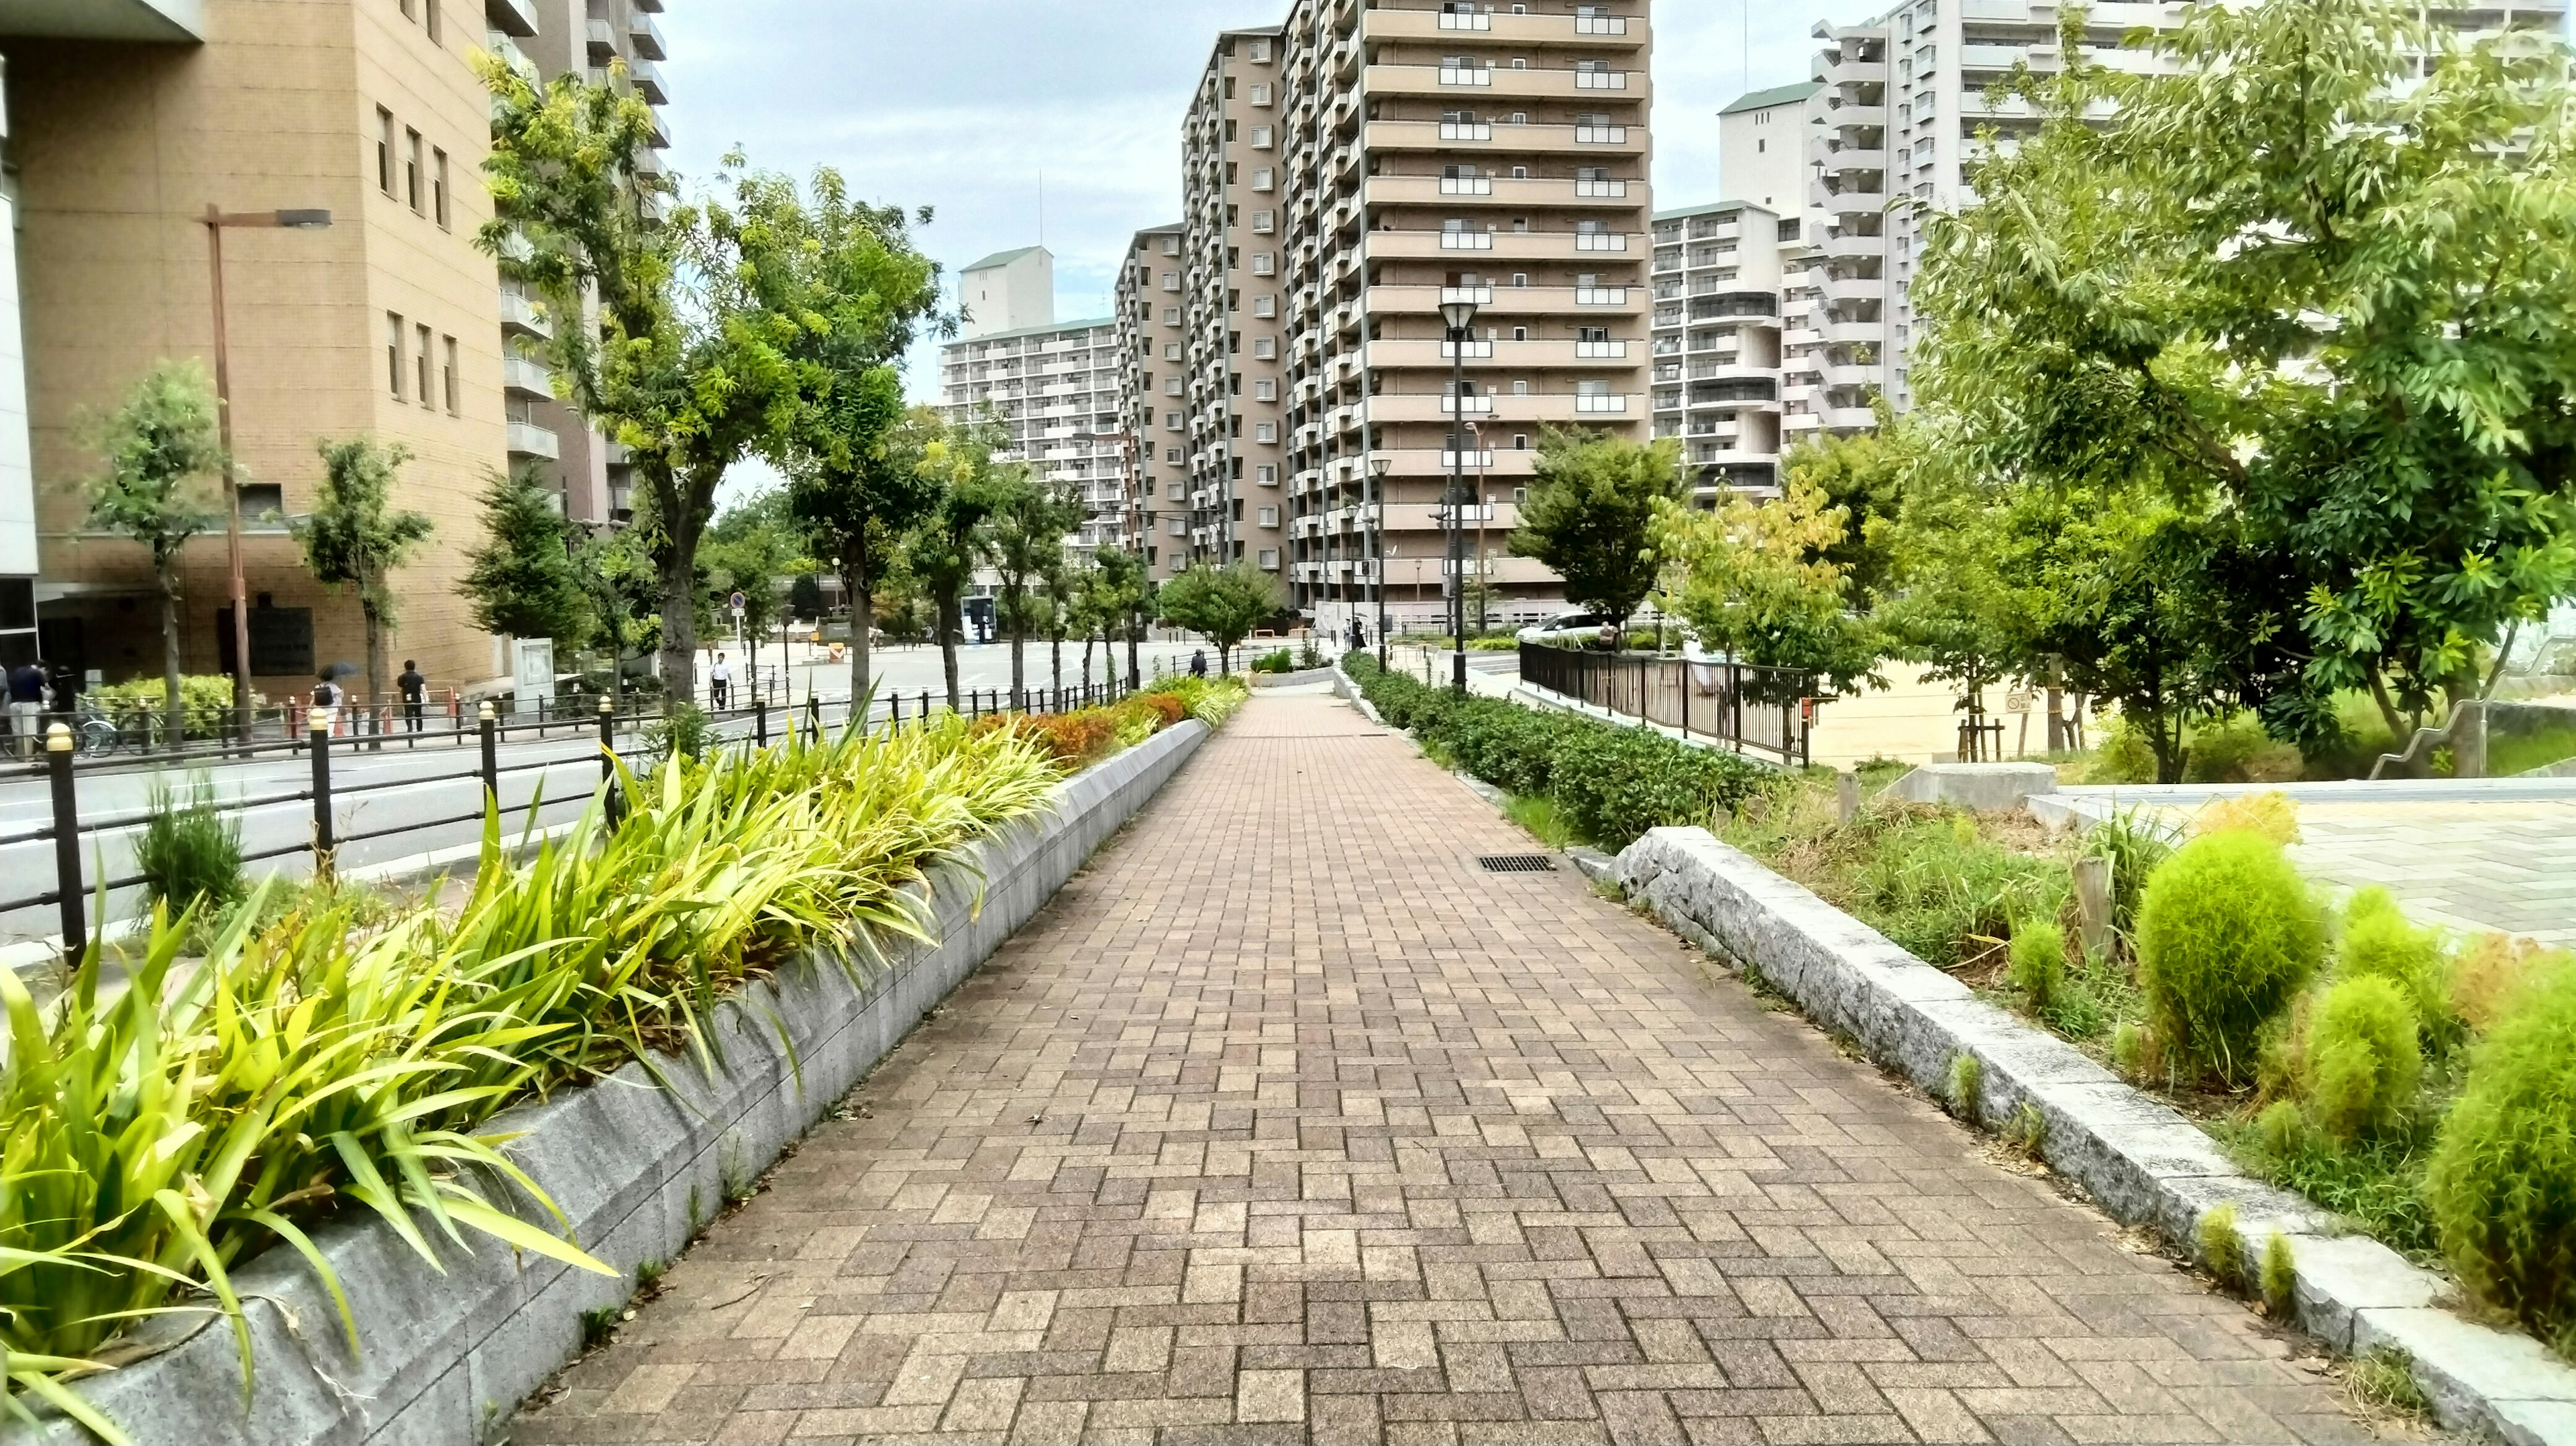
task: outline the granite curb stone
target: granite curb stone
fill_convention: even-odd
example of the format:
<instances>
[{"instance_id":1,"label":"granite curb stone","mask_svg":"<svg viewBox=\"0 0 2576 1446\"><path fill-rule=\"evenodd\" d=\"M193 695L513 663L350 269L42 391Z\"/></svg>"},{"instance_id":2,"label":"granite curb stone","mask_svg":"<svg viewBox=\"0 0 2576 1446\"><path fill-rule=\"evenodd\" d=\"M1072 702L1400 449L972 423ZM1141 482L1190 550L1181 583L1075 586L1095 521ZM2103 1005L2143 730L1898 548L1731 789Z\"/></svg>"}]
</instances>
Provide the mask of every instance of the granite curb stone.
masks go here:
<instances>
[{"instance_id":1,"label":"granite curb stone","mask_svg":"<svg viewBox=\"0 0 2576 1446\"><path fill-rule=\"evenodd\" d=\"M718 1065L712 1072L681 1056L631 1063L606 1080L503 1112L487 1130L522 1135L506 1150L555 1200L582 1246L624 1273L614 1280L475 1240L472 1253L441 1240L442 1274L375 1222L345 1218L313 1233L348 1294L364 1351L353 1359L333 1301L300 1257L274 1250L233 1272L252 1337L256 1388L246 1399L232 1332L201 1320L171 1329L177 1343L137 1365L84 1380L76 1388L141 1446L447 1446L486 1439L517 1404L581 1351L584 1312L622 1305L642 1263L667 1260L985 960L1174 775L1209 732L1188 721L1058 785L1049 808L977 844L929 883L935 943L898 948L854 990L844 961L813 952L725 1002L709 1022ZM87 1442L89 1434L60 1416L0 1426L0 1446Z\"/></svg>"},{"instance_id":2,"label":"granite curb stone","mask_svg":"<svg viewBox=\"0 0 2576 1446\"><path fill-rule=\"evenodd\" d=\"M2275 1232L2289 1239L2295 1265L2294 1310L2301 1326L2338 1351L2359 1355L2381 1346L2401 1352L2443 1426L2486 1431L2517 1446L2576 1442L2576 1373L2528 1336L2483 1325L2440 1307L2454 1288L2376 1241L2343 1232L2328 1211L2240 1173L2205 1132L2168 1107L2125 1083L2067 1043L2002 1011L1820 898L1697 827L1652 830L1618 856L1616 879L1679 933L1735 967L1752 969L1820 1024L1854 1040L1871 1057L1941 1099L1949 1096L1952 1060L1965 1053L1980 1061L1978 1097L1952 1109L1995 1126L2033 1106L2044 1120L2040 1154L2118 1221L2152 1227L2197 1254L2200 1221L2221 1203L2235 1206L2244 1259L2257 1261Z\"/></svg>"}]
</instances>

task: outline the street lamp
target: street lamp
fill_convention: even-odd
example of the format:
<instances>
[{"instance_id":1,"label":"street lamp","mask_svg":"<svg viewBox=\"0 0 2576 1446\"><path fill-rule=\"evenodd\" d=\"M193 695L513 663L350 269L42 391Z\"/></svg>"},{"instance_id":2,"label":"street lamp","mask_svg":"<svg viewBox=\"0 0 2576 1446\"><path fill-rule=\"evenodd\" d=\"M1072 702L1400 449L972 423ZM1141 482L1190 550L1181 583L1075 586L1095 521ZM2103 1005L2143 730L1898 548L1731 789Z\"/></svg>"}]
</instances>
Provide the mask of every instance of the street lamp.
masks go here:
<instances>
[{"instance_id":1,"label":"street lamp","mask_svg":"<svg viewBox=\"0 0 2576 1446\"><path fill-rule=\"evenodd\" d=\"M229 588L234 649L234 705L238 734L246 746L252 738L249 637L243 554L242 509L233 455L232 420L221 235L225 229L324 229L332 225L332 213L324 208L227 214L211 203L201 222L208 230L214 328L213 337L220 445L223 453L223 486L226 499Z\"/></svg>"},{"instance_id":2,"label":"street lamp","mask_svg":"<svg viewBox=\"0 0 2576 1446\"><path fill-rule=\"evenodd\" d=\"M1379 663L1382 670L1388 662L1385 549L1386 480L1393 467L1393 457L1383 452L1371 455L1367 468L1374 482L1375 515L1371 531L1376 608L1376 626Z\"/></svg>"},{"instance_id":3,"label":"street lamp","mask_svg":"<svg viewBox=\"0 0 2576 1446\"><path fill-rule=\"evenodd\" d=\"M1466 412L1463 367L1471 326L1479 307L1462 295L1441 303L1440 311L1447 328L1453 355L1452 428L1449 434L1451 470L1445 519L1449 530L1447 546L1453 640L1453 690L1463 696L1466 690L1466 670L1463 547L1464 535L1459 512L1464 484L1464 451Z\"/></svg>"}]
</instances>

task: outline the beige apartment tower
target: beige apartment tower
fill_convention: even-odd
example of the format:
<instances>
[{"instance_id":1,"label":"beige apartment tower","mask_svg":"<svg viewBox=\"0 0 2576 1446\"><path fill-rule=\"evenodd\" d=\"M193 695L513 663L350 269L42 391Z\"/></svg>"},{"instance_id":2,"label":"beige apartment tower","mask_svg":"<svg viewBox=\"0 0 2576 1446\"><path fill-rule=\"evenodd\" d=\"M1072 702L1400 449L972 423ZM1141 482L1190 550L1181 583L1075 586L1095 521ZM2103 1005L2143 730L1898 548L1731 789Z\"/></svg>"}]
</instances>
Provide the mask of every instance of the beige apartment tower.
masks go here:
<instances>
[{"instance_id":1,"label":"beige apartment tower","mask_svg":"<svg viewBox=\"0 0 2576 1446\"><path fill-rule=\"evenodd\" d=\"M438 685L483 683L501 672L494 639L474 628L454 587L481 532L477 495L506 452L496 267L472 242L490 212L478 172L489 147L489 100L468 59L486 40L484 6L464 0L96 1L0 13L0 50L8 70L8 184L14 191L40 574L35 595L47 660L116 680L160 672L158 610L148 558L136 543L87 530L81 485L102 467L87 431L159 360L210 362L214 327L205 214L328 209L329 229L227 229L223 243L235 445L252 525L246 550L254 686L273 698L310 688L317 665L364 658L357 602L313 583L278 517L311 508L324 440L368 436L408 449L396 500L431 517L435 535L397 581L401 605L392 659L415 658ZM220 527L186 545L182 575L184 668L215 674L231 665L225 537Z\"/></svg>"},{"instance_id":2,"label":"beige apartment tower","mask_svg":"<svg viewBox=\"0 0 2576 1446\"><path fill-rule=\"evenodd\" d=\"M1139 231L1132 239L1116 285L1117 342L1120 358L1121 442L1133 524L1129 545L1138 549L1152 579L1166 579L1190 560L1187 333L1182 302L1185 225L1174 223Z\"/></svg>"},{"instance_id":3,"label":"beige apartment tower","mask_svg":"<svg viewBox=\"0 0 2576 1446\"><path fill-rule=\"evenodd\" d=\"M1554 611L1562 585L1539 564L1502 555L1544 429L1581 426L1642 440L1648 428L1651 45L1647 0L1491 5L1455 0L1297 0L1282 27L1221 34L1185 125L1186 216L1181 246L1185 373L1180 397L1131 394L1129 413L1166 437L1170 411L1182 412L1189 558L1246 558L1279 571L1286 599L1321 628L1344 633L1355 614L1375 633L1381 558L1389 624L1400 631L1442 628L1452 587L1442 501L1458 475L1467 584L1494 626ZM1444 335L1443 302L1477 307L1462 358Z\"/></svg>"}]
</instances>

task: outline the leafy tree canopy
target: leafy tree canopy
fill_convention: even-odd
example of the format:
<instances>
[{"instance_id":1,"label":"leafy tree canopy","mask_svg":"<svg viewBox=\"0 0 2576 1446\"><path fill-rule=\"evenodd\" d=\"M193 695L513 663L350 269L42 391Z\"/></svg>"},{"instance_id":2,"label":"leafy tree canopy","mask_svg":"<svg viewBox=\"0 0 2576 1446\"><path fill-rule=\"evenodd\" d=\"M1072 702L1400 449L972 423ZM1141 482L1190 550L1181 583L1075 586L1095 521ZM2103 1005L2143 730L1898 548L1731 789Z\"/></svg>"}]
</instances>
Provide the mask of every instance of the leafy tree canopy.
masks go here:
<instances>
[{"instance_id":1,"label":"leafy tree canopy","mask_svg":"<svg viewBox=\"0 0 2576 1446\"><path fill-rule=\"evenodd\" d=\"M1513 555L1534 558L1563 577L1568 601L1599 611L1623 626L1655 586L1657 569L1652 530L1659 505L1677 502L1688 495L1680 467L1681 445L1678 438L1640 444L1599 433L1550 429L1542 435L1532 483L1507 548Z\"/></svg>"},{"instance_id":2,"label":"leafy tree canopy","mask_svg":"<svg viewBox=\"0 0 2576 1446\"><path fill-rule=\"evenodd\" d=\"M567 650L587 644L599 624L572 559L579 532L563 514L558 493L530 467L514 473L493 473L481 498L484 541L468 552L469 569L456 591L470 602L475 625L490 633L523 638L548 637Z\"/></svg>"},{"instance_id":3,"label":"leafy tree canopy","mask_svg":"<svg viewBox=\"0 0 2576 1446\"><path fill-rule=\"evenodd\" d=\"M1165 622L1203 635L1220 648L1220 671L1231 671L1231 650L1285 603L1277 581L1246 559L1222 566L1203 564L1192 566L1165 582L1157 593Z\"/></svg>"}]
</instances>

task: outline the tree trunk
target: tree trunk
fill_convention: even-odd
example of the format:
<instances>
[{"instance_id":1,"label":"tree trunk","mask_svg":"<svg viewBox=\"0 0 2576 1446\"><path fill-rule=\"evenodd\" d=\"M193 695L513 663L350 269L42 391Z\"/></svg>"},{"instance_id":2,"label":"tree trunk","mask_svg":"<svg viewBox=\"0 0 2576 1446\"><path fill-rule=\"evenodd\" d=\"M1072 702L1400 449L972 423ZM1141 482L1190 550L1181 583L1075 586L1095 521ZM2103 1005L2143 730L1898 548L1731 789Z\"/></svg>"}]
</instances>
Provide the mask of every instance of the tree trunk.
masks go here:
<instances>
[{"instance_id":1,"label":"tree trunk","mask_svg":"<svg viewBox=\"0 0 2576 1446\"><path fill-rule=\"evenodd\" d=\"M383 630L378 608L362 601L362 612L368 687L368 714L373 721L373 733L383 733L382 686L386 666Z\"/></svg>"},{"instance_id":2,"label":"tree trunk","mask_svg":"<svg viewBox=\"0 0 2576 1446\"><path fill-rule=\"evenodd\" d=\"M1019 589L1006 586L1001 600L1006 611L1010 640L1010 705L1014 710L1024 707L1024 623Z\"/></svg>"},{"instance_id":3,"label":"tree trunk","mask_svg":"<svg viewBox=\"0 0 2576 1446\"><path fill-rule=\"evenodd\" d=\"M185 725L179 587L174 555L155 559L161 596L161 619L164 649L165 707L168 745L174 752L183 745ZM236 661L246 674L249 660L244 658Z\"/></svg>"},{"instance_id":4,"label":"tree trunk","mask_svg":"<svg viewBox=\"0 0 2576 1446\"><path fill-rule=\"evenodd\" d=\"M666 699L694 702L697 641L694 630L694 604L693 549L684 549L674 543L666 543L656 560L663 597L661 608L662 631L658 654Z\"/></svg>"},{"instance_id":5,"label":"tree trunk","mask_svg":"<svg viewBox=\"0 0 2576 1446\"><path fill-rule=\"evenodd\" d=\"M1139 651L1139 639L1143 630L1132 616L1127 624L1128 687L1135 688L1142 687Z\"/></svg>"},{"instance_id":6,"label":"tree trunk","mask_svg":"<svg viewBox=\"0 0 2576 1446\"><path fill-rule=\"evenodd\" d=\"M952 712L959 711L961 702L957 648L962 632L962 609L956 594L948 593L940 597L937 604L937 624L942 652L947 702Z\"/></svg>"},{"instance_id":7,"label":"tree trunk","mask_svg":"<svg viewBox=\"0 0 2576 1446\"><path fill-rule=\"evenodd\" d=\"M2410 735L2389 694L2381 671L2375 665L2368 670L2371 695L2400 752L2404 751L2410 739Z\"/></svg>"},{"instance_id":8,"label":"tree trunk","mask_svg":"<svg viewBox=\"0 0 2576 1446\"><path fill-rule=\"evenodd\" d=\"M2158 784L2178 784L2184 781L2187 753L2183 740L2184 722L2178 715L2169 721L2160 715L2150 715L2147 724L2151 748L2156 760Z\"/></svg>"},{"instance_id":9,"label":"tree trunk","mask_svg":"<svg viewBox=\"0 0 2576 1446\"><path fill-rule=\"evenodd\" d=\"M873 627L873 601L871 593L864 528L850 541L843 563L843 585L851 594L851 654L852 706L856 717L868 693L871 681L870 635Z\"/></svg>"},{"instance_id":10,"label":"tree trunk","mask_svg":"<svg viewBox=\"0 0 2576 1446\"><path fill-rule=\"evenodd\" d=\"M1084 688L1088 690L1092 679L1091 671L1095 636L1087 631L1085 636L1082 661L1081 683Z\"/></svg>"},{"instance_id":11,"label":"tree trunk","mask_svg":"<svg viewBox=\"0 0 2576 1446\"><path fill-rule=\"evenodd\" d=\"M2047 719L2047 747L2051 755L2071 750L2070 732L2065 723L2062 661L2053 656L2049 660L2046 691Z\"/></svg>"},{"instance_id":12,"label":"tree trunk","mask_svg":"<svg viewBox=\"0 0 2576 1446\"><path fill-rule=\"evenodd\" d=\"M1051 688L1060 695L1063 687L1062 676L1062 648L1063 638L1059 631L1050 634L1051 654Z\"/></svg>"}]
</instances>

